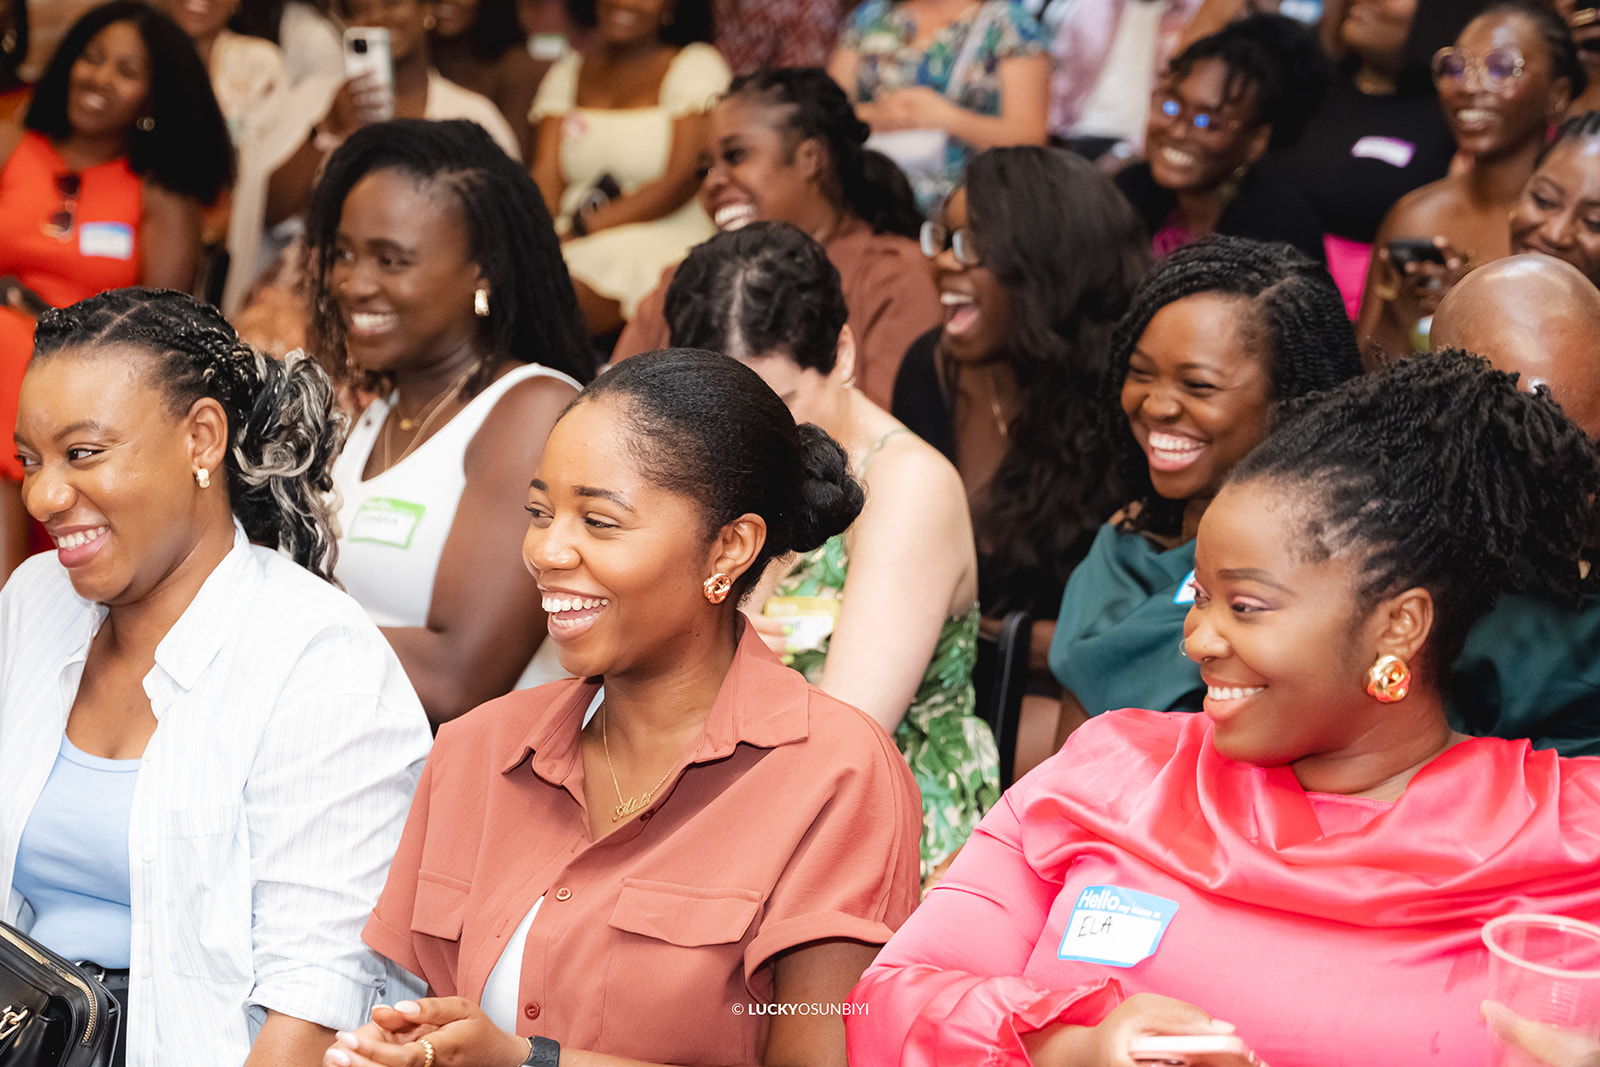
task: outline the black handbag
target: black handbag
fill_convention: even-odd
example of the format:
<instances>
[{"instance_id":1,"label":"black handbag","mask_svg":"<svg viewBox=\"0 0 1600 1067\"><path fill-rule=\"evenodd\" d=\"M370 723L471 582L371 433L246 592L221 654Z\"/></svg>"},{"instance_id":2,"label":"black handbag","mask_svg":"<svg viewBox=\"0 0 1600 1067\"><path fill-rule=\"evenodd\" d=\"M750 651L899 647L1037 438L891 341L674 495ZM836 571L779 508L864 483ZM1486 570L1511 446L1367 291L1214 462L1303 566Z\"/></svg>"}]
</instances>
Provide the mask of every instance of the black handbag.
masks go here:
<instances>
[{"instance_id":1,"label":"black handbag","mask_svg":"<svg viewBox=\"0 0 1600 1067\"><path fill-rule=\"evenodd\" d=\"M121 1007L103 984L8 924L0 923L0 1067L109 1067L121 1024Z\"/></svg>"}]
</instances>

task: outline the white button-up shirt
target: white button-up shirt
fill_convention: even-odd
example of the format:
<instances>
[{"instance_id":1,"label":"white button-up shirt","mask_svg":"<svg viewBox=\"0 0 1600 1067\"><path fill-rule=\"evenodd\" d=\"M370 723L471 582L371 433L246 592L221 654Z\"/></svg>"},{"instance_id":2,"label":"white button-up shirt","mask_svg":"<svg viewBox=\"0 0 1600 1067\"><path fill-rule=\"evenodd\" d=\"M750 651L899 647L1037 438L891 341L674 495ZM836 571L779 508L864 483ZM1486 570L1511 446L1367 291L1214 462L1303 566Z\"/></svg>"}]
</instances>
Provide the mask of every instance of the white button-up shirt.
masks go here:
<instances>
[{"instance_id":1,"label":"white button-up shirt","mask_svg":"<svg viewBox=\"0 0 1600 1067\"><path fill-rule=\"evenodd\" d=\"M129 824L132 928L127 1055L128 1067L229 1067L243 1062L268 1009L338 1029L361 1025L384 990L384 965L360 940L360 932L382 888L431 739L423 710L388 642L353 599L276 553L250 544L237 528L234 545L160 644L143 684L158 724L142 758ZM53 552L27 560L0 593L0 896L6 920L26 929L33 913L11 884L20 837L54 762L93 637L107 610L78 596Z\"/></svg>"}]
</instances>

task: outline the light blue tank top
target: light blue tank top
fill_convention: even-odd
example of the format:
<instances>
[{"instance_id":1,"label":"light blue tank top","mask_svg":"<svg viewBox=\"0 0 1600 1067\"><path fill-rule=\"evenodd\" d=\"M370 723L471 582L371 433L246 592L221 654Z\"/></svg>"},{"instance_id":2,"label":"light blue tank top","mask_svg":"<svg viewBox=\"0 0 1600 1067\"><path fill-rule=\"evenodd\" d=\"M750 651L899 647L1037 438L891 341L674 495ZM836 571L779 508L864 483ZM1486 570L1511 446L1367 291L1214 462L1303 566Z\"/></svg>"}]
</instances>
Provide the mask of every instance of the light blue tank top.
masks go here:
<instances>
[{"instance_id":1,"label":"light blue tank top","mask_svg":"<svg viewBox=\"0 0 1600 1067\"><path fill-rule=\"evenodd\" d=\"M32 905L36 918L30 933L36 939L70 961L89 960L111 970L129 967L131 948L131 901L128 838L131 806L141 760L112 760L83 753L63 735L58 757L23 831L17 855L13 885Z\"/></svg>"}]
</instances>

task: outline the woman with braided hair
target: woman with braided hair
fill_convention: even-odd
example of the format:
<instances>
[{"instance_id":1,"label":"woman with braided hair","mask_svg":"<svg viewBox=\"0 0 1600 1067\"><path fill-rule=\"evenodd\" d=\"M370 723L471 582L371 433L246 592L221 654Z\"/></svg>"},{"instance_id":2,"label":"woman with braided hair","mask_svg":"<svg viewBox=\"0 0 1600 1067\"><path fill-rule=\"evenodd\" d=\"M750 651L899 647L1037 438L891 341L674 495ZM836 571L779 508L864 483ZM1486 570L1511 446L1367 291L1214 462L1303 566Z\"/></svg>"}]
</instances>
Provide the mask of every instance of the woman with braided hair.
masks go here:
<instances>
[{"instance_id":1,"label":"woman with braided hair","mask_svg":"<svg viewBox=\"0 0 1600 1067\"><path fill-rule=\"evenodd\" d=\"M26 506L58 548L22 565L0 595L0 887L5 919L104 979L123 1004L126 1063L315 1064L335 1029L358 1023L383 991L383 970L359 941L361 921L376 900L430 741L425 717L397 659L358 605L332 582L336 541L326 500L341 429L328 377L303 355L279 362L245 346L217 311L177 292L122 288L41 316L15 434Z\"/></svg>"},{"instance_id":2,"label":"woman with braided hair","mask_svg":"<svg viewBox=\"0 0 1600 1067\"><path fill-rule=\"evenodd\" d=\"M337 577L385 631L435 724L454 718L486 699L562 675L551 650L535 661L545 635L545 616L533 581L516 554L525 524L516 506L553 423L594 370L587 340L550 218L527 173L474 122L397 120L362 128L334 152L312 202L307 235L313 249L314 334L320 354L344 384L378 394L358 418L332 472L340 495L341 552Z\"/></svg>"},{"instance_id":3,"label":"woman with braided hair","mask_svg":"<svg viewBox=\"0 0 1600 1067\"><path fill-rule=\"evenodd\" d=\"M1197 525L1233 466L1261 441L1276 403L1337 385L1361 372L1354 334L1327 270L1287 245L1218 236L1180 250L1158 265L1138 290L1112 341L1107 384L1122 415L1115 439L1129 504L1102 527L1065 590L1049 655L1051 669L1065 689L1056 747L1086 717L1124 706L1198 711L1204 688L1195 667L1174 653L1190 598Z\"/></svg>"},{"instance_id":4,"label":"woman with braided hair","mask_svg":"<svg viewBox=\"0 0 1600 1067\"><path fill-rule=\"evenodd\" d=\"M878 406L888 408L896 372L910 342L940 321L939 299L916 244L921 219L904 178L889 160L862 147L868 133L843 90L820 68L765 70L735 80L726 96L711 110L710 165L701 184L700 201L720 232L734 231L754 221L789 222L820 243L839 272L857 350L856 385ZM614 361L667 345L669 332L663 305L676 265L665 272L657 289L644 299L617 342Z\"/></svg>"},{"instance_id":5,"label":"woman with braided hair","mask_svg":"<svg viewBox=\"0 0 1600 1067\"><path fill-rule=\"evenodd\" d=\"M1488 958L1478 933L1489 918L1521 910L1600 920L1600 762L1533 751L1526 741L1463 737L1449 729L1441 686L1469 628L1528 573L1576 601L1580 550L1600 484L1594 446L1547 396L1519 391L1514 378L1461 351L1444 351L1285 405L1271 435L1234 469L1199 522L1196 584L1182 648L1206 680L1203 716L1122 709L1077 730L1064 749L1001 799L930 896L880 955L852 996L864 1009L845 1018L854 1063L1128 1064L1129 1041L1145 1035L1236 1035L1269 1064L1488 1062L1487 1015L1500 1033L1511 1021L1502 1007L1486 1003Z\"/></svg>"}]
</instances>

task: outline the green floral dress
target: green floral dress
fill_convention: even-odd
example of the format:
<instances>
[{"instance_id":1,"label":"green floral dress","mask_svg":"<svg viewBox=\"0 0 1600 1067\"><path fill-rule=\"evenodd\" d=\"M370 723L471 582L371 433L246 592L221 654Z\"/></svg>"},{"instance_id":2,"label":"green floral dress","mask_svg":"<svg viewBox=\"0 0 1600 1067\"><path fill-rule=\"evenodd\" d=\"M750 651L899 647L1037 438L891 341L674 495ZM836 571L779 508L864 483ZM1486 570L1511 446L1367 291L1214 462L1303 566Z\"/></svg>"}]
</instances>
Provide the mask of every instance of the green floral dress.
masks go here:
<instances>
[{"instance_id":1,"label":"green floral dress","mask_svg":"<svg viewBox=\"0 0 1600 1067\"><path fill-rule=\"evenodd\" d=\"M974 715L975 696L971 678L975 663L979 613L976 603L964 616L945 619L935 650L909 708L892 736L908 762L922 794L921 866L923 878L963 844L984 813L999 797L998 749L988 724ZM843 536L837 535L817 549L800 557L791 573L780 582L774 595L842 598L849 560ZM820 683L829 643L826 638L819 648L795 652L788 661L814 684Z\"/></svg>"}]
</instances>

